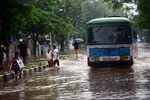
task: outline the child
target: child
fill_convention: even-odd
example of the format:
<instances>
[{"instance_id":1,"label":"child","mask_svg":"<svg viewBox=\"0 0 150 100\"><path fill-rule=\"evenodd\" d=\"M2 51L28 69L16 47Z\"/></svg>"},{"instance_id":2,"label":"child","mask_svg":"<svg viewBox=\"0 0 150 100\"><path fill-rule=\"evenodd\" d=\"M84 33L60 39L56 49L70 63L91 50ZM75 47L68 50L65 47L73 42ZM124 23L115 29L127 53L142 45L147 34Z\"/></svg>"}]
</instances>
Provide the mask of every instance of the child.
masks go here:
<instances>
[{"instance_id":1,"label":"child","mask_svg":"<svg viewBox=\"0 0 150 100\"><path fill-rule=\"evenodd\" d=\"M19 56L19 53L17 52L15 52L15 56L12 61L11 63L10 70L14 71L15 75L15 78L17 81L18 77L19 75L19 78L21 78L23 67L24 69L24 65L22 60Z\"/></svg>"},{"instance_id":2,"label":"child","mask_svg":"<svg viewBox=\"0 0 150 100\"><path fill-rule=\"evenodd\" d=\"M53 47L52 55L54 67L56 67L57 64L58 68L60 64L59 63L59 51L54 44Z\"/></svg>"},{"instance_id":3,"label":"child","mask_svg":"<svg viewBox=\"0 0 150 100\"><path fill-rule=\"evenodd\" d=\"M49 49L46 56L47 56L48 64L49 67L53 67L53 62L52 55L52 51Z\"/></svg>"}]
</instances>

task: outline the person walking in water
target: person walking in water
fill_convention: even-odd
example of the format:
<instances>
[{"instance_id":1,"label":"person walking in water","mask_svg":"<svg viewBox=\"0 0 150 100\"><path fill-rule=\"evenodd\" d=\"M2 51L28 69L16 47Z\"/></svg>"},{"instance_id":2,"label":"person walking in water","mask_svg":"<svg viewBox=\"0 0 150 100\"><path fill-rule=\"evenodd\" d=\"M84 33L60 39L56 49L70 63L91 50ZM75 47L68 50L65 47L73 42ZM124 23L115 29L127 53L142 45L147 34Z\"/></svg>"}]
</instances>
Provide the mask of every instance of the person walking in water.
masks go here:
<instances>
[{"instance_id":1,"label":"person walking in water","mask_svg":"<svg viewBox=\"0 0 150 100\"><path fill-rule=\"evenodd\" d=\"M22 75L22 71L24 67L25 67L23 62L21 58L20 57L18 52L15 52L15 56L12 60L10 67L10 71L14 71L15 75L15 79L17 80L19 76L20 79Z\"/></svg>"},{"instance_id":2,"label":"person walking in water","mask_svg":"<svg viewBox=\"0 0 150 100\"><path fill-rule=\"evenodd\" d=\"M60 66L59 57L59 52L58 47L57 49L55 45L53 45L52 56L53 60L53 64L55 68L57 64L57 68L58 67Z\"/></svg>"},{"instance_id":3,"label":"person walking in water","mask_svg":"<svg viewBox=\"0 0 150 100\"><path fill-rule=\"evenodd\" d=\"M3 70L4 58L5 58L4 54L6 54L6 51L4 45L0 43L0 71Z\"/></svg>"},{"instance_id":4,"label":"person walking in water","mask_svg":"<svg viewBox=\"0 0 150 100\"><path fill-rule=\"evenodd\" d=\"M26 64L27 52L27 45L24 40L20 39L20 44L18 46L19 51L20 55L22 58L24 64Z\"/></svg>"},{"instance_id":5,"label":"person walking in water","mask_svg":"<svg viewBox=\"0 0 150 100\"><path fill-rule=\"evenodd\" d=\"M74 50L75 52L76 58L78 58L79 50L79 44L77 40L74 40L73 43Z\"/></svg>"},{"instance_id":6,"label":"person walking in water","mask_svg":"<svg viewBox=\"0 0 150 100\"><path fill-rule=\"evenodd\" d=\"M48 66L51 67L53 67L53 56L52 51L49 47L47 54L46 54L48 62Z\"/></svg>"}]
</instances>

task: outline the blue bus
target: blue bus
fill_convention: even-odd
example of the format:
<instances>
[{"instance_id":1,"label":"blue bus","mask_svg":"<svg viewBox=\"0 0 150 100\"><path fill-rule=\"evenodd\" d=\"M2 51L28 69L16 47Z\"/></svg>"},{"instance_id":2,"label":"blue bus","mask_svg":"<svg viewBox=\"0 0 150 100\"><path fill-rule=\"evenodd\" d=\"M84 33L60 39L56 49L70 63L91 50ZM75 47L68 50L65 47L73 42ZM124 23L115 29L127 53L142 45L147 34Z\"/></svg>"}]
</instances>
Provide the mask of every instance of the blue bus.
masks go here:
<instances>
[{"instance_id":1,"label":"blue bus","mask_svg":"<svg viewBox=\"0 0 150 100\"><path fill-rule=\"evenodd\" d=\"M133 63L133 59L135 56L137 51L136 50L136 33L137 32L133 31L131 23L129 19L124 17L109 17L107 18L99 18L90 20L87 24L87 47L88 65L91 66L99 65L97 66L108 64L112 65L113 64L123 64L132 65Z\"/></svg>"}]
</instances>

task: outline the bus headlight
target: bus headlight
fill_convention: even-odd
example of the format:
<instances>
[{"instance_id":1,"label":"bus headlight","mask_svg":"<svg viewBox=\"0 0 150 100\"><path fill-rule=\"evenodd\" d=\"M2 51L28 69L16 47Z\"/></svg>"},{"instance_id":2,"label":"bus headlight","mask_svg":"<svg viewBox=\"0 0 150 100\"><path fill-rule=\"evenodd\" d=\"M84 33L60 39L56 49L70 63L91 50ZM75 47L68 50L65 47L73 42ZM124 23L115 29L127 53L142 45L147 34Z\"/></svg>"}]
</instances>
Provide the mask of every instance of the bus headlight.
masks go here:
<instances>
[{"instance_id":1,"label":"bus headlight","mask_svg":"<svg viewBox=\"0 0 150 100\"><path fill-rule=\"evenodd\" d=\"M121 56L120 59L122 61L126 61L130 60L130 57L128 56Z\"/></svg>"}]
</instances>

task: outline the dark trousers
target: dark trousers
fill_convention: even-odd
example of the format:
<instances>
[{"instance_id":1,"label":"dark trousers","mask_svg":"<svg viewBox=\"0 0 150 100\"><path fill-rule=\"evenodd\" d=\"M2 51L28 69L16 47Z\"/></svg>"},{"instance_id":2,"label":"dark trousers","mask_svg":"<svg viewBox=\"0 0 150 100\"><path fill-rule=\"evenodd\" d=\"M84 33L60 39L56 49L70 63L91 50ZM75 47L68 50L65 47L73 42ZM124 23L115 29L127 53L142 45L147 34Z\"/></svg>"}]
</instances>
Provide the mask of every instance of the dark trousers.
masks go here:
<instances>
[{"instance_id":1,"label":"dark trousers","mask_svg":"<svg viewBox=\"0 0 150 100\"><path fill-rule=\"evenodd\" d=\"M49 60L48 62L48 66L51 67L53 67L54 63L53 65L53 60Z\"/></svg>"},{"instance_id":2,"label":"dark trousers","mask_svg":"<svg viewBox=\"0 0 150 100\"><path fill-rule=\"evenodd\" d=\"M57 59L55 60L54 60L53 64L54 62L54 67L57 63L57 66L61 65L59 64L59 60Z\"/></svg>"}]
</instances>

